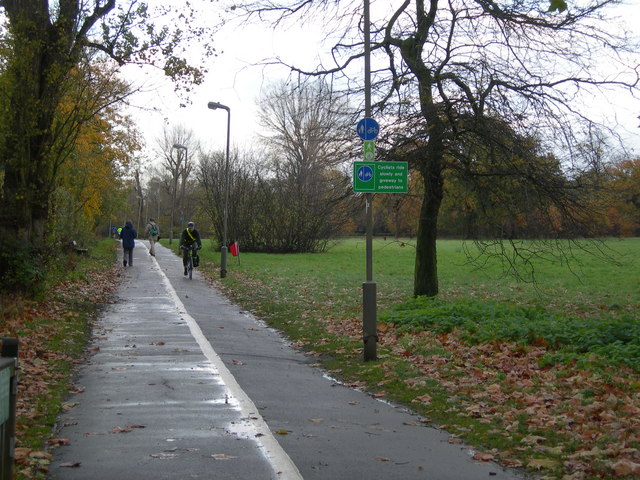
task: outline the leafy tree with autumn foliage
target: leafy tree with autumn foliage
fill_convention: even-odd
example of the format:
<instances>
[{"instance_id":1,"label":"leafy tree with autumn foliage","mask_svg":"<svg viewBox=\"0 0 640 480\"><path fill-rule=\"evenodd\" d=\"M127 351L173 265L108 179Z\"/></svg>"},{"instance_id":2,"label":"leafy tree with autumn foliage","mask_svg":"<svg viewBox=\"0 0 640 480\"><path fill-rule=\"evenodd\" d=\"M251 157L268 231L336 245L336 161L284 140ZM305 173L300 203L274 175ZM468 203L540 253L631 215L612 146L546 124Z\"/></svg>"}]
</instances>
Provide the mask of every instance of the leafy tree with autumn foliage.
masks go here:
<instances>
[{"instance_id":1,"label":"leafy tree with autumn foliage","mask_svg":"<svg viewBox=\"0 0 640 480\"><path fill-rule=\"evenodd\" d=\"M170 7L149 8L146 2L135 0L95 0L87 2L76 0L43 1L39 0L0 0L0 13L6 20L6 29L0 31L4 56L1 63L3 92L0 120L2 135L0 139L0 162L3 172L2 196L0 200L0 248L6 252L24 251L23 261L30 259L31 266L35 268L47 244L47 232L51 211L51 199L61 167L70 150L69 142L63 137L75 128L57 121L66 90L74 78L72 72L95 52L119 65L134 62L155 65L186 87L202 82L203 70L190 66L180 48L181 42L197 37L206 38L205 29L196 27L189 15L189 6L181 6L180 19L169 26L155 21L162 13L170 13ZM11 258L0 261L0 278L12 274ZM205 45L205 54L212 54L211 46Z\"/></svg>"},{"instance_id":2,"label":"leafy tree with autumn foliage","mask_svg":"<svg viewBox=\"0 0 640 480\"><path fill-rule=\"evenodd\" d=\"M141 149L138 135L130 119L119 112L120 101L129 91L129 86L116 78L112 66L103 62L83 63L71 74L78 79L72 85L72 90L66 94L57 117L65 125L73 125L65 138L71 139L71 148L60 169L57 184L52 194L52 211L49 230L54 238L66 241L73 239L82 241L114 207L120 201L124 199L120 186L131 162L133 153ZM70 120L70 116L83 117Z\"/></svg>"},{"instance_id":3,"label":"leafy tree with autumn foliage","mask_svg":"<svg viewBox=\"0 0 640 480\"><path fill-rule=\"evenodd\" d=\"M480 142L474 142L468 137L458 150L460 154L451 159L448 164L451 171L446 177L445 186L447 194L442 207L449 217L450 224L455 218L457 225L449 225L448 229L457 228L456 233L464 238L477 240L485 238L497 239L569 238L580 236L593 236L595 230L592 223L593 205L584 198L580 182L566 174L559 159L554 155L544 152L539 141L530 137L518 135L504 122L494 120L494 134L485 134Z\"/></svg>"},{"instance_id":4,"label":"leafy tree with autumn foliage","mask_svg":"<svg viewBox=\"0 0 640 480\"><path fill-rule=\"evenodd\" d=\"M606 226L606 234L617 236L640 236L640 158L621 160L613 165L608 170L608 180L606 184L606 193L602 199L605 204L606 212L605 222Z\"/></svg>"}]
</instances>

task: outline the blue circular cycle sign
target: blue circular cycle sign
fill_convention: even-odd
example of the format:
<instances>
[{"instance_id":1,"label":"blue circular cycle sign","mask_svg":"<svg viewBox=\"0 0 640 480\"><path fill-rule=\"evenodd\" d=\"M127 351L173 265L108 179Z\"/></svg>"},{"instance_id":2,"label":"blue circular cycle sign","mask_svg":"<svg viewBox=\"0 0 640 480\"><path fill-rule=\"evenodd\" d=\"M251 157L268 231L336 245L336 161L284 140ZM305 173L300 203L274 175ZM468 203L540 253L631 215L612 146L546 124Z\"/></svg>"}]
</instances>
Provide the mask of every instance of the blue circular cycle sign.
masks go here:
<instances>
[{"instance_id":1,"label":"blue circular cycle sign","mask_svg":"<svg viewBox=\"0 0 640 480\"><path fill-rule=\"evenodd\" d=\"M356 130L358 134L361 139L367 141L374 140L377 136L379 132L379 125L373 118L365 117L359 121L357 125Z\"/></svg>"},{"instance_id":2,"label":"blue circular cycle sign","mask_svg":"<svg viewBox=\"0 0 640 480\"><path fill-rule=\"evenodd\" d=\"M372 180L373 176L373 171L371 167L367 165L366 165L359 167L357 171L357 176L360 181L365 182Z\"/></svg>"}]
</instances>

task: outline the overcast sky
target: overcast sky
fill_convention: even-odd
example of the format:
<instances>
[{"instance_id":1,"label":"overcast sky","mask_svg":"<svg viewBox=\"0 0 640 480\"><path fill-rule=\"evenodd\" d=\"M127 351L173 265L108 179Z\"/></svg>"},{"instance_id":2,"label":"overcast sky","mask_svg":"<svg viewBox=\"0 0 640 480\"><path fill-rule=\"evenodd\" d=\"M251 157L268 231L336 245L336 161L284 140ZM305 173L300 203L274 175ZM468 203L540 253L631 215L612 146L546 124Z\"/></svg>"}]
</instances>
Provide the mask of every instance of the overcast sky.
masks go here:
<instances>
[{"instance_id":1,"label":"overcast sky","mask_svg":"<svg viewBox=\"0 0 640 480\"><path fill-rule=\"evenodd\" d=\"M171 84L159 74L146 70L142 73L138 67L126 67L125 77L145 86L146 92L134 96L133 101L136 105L146 107L143 111L135 108L131 112L147 142L147 156L151 152L165 125L181 125L193 131L195 136L205 148L224 149L226 142L227 113L223 110L208 110L207 103L214 100L231 108L231 144L240 148L251 147L255 142L256 134L260 133L257 117L257 100L263 88L273 82L287 77L288 72L283 68L256 66L262 59L278 56L292 63L313 63L322 35L319 26L314 28L309 25L296 28L273 30L255 25L250 27L226 29L214 37L215 45L221 55L208 61L209 72L203 85L197 88L190 97L191 103L181 107L181 100L174 94ZM640 154L640 119L640 100L633 99L630 94L594 102L594 108L601 108L611 123L615 121L621 124L620 133L629 139L629 145L635 146L635 154ZM624 16L634 22L640 21L640 1L629 0L624 8Z\"/></svg>"},{"instance_id":2,"label":"overcast sky","mask_svg":"<svg viewBox=\"0 0 640 480\"><path fill-rule=\"evenodd\" d=\"M288 73L283 67L258 65L263 59L277 56L295 61L308 61L315 57L320 32L307 27L276 31L255 25L248 27L224 30L214 37L216 48L220 53L218 57L210 59L207 65L209 72L203 85L197 87L190 97L191 104L185 104L174 94L172 84L160 74L148 68L126 67L124 76L138 85L144 85L144 92L133 96L134 105L145 108L130 110L147 141L148 147L152 147L165 125L181 125L193 131L205 148L224 149L226 144L227 113L223 110L209 110L207 103L214 100L231 108L231 143L239 147L251 147L260 128L256 116L258 99L263 88L278 80L285 79Z\"/></svg>"}]
</instances>

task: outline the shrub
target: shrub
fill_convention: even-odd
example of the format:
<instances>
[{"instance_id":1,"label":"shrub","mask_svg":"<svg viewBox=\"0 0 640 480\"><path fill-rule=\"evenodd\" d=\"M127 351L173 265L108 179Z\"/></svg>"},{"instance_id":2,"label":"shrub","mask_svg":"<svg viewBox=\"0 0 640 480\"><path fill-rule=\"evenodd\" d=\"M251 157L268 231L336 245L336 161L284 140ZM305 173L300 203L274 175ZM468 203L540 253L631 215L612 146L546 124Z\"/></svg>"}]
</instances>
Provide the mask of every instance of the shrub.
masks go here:
<instances>
[{"instance_id":1,"label":"shrub","mask_svg":"<svg viewBox=\"0 0 640 480\"><path fill-rule=\"evenodd\" d=\"M540 306L519 306L481 300L457 300L447 301L436 298L419 297L407 301L380 316L381 321L393 323L399 328L406 331L430 330L436 333L444 333L458 330L466 341L473 343L500 341L510 341L522 344L546 345L549 350L563 353L552 358L574 358L581 355L597 355L603 361L615 364L624 364L640 371L640 319L628 315L606 314L581 318L550 313Z\"/></svg>"},{"instance_id":2,"label":"shrub","mask_svg":"<svg viewBox=\"0 0 640 480\"><path fill-rule=\"evenodd\" d=\"M31 295L35 294L41 288L45 275L45 268L42 261L42 255L32 244L19 241L12 238L4 238L0 240L0 290L7 292L19 292Z\"/></svg>"}]
</instances>

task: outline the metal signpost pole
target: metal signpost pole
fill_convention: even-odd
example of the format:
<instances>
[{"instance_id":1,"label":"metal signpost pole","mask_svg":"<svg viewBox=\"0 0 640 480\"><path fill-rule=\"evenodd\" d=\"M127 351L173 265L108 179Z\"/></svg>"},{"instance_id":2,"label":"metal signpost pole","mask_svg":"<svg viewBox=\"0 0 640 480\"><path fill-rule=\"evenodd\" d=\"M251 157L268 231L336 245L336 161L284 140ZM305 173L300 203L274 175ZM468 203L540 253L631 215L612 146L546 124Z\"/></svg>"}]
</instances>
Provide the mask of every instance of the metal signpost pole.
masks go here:
<instances>
[{"instance_id":1,"label":"metal signpost pole","mask_svg":"<svg viewBox=\"0 0 640 480\"><path fill-rule=\"evenodd\" d=\"M373 255L372 251L373 229L372 194L366 192L366 280L363 284L363 330L364 352L364 362L377 359L377 327L376 284L373 280ZM369 0L364 0L364 27L365 97L365 118L371 118L371 86L370 47L370 17Z\"/></svg>"}]
</instances>

